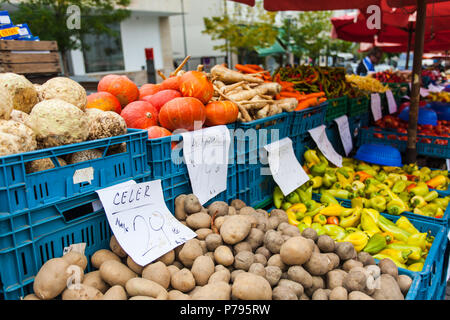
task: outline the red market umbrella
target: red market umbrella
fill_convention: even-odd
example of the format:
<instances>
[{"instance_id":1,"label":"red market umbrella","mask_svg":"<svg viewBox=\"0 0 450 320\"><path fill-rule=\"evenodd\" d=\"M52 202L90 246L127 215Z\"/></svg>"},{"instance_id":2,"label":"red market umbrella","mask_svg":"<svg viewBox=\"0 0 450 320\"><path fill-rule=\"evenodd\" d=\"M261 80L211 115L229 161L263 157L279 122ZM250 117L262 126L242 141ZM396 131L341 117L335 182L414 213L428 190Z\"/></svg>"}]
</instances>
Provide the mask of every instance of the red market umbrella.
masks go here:
<instances>
[{"instance_id":1,"label":"red market umbrella","mask_svg":"<svg viewBox=\"0 0 450 320\"><path fill-rule=\"evenodd\" d=\"M353 9L364 7L375 4L378 4L378 0L335 0L331 1L327 0L317 0L313 1L309 0L264 0L264 8L269 11L319 11L330 10ZM255 6L255 0L231 0L233 1L246 4L251 6Z\"/></svg>"}]
</instances>

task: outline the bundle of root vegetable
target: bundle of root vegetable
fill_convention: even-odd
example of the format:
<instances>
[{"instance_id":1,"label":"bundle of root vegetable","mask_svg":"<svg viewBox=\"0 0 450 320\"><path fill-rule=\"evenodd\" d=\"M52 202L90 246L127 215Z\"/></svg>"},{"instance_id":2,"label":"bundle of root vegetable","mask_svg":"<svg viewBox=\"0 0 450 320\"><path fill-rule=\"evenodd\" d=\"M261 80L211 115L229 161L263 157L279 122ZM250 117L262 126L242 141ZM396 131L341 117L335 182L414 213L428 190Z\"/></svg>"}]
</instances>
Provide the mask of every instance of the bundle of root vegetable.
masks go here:
<instances>
[{"instance_id":1,"label":"bundle of root vegetable","mask_svg":"<svg viewBox=\"0 0 450 320\"><path fill-rule=\"evenodd\" d=\"M228 68L223 65L216 65L211 70L210 76L213 82L215 93L212 101L228 100L236 104L239 109L238 121L243 122L247 122L272 116L284 112L290 112L295 110L299 101L295 98L287 98L276 100L276 96L281 92L281 85L275 82L265 80L257 74L245 74Z\"/></svg>"},{"instance_id":2,"label":"bundle of root vegetable","mask_svg":"<svg viewBox=\"0 0 450 320\"><path fill-rule=\"evenodd\" d=\"M361 300L390 299L403 300L412 282L410 277L398 274L398 267L389 259L382 259L377 266L370 254L363 252L357 253L350 242L336 242L327 235L318 236L314 229L308 228L301 233L298 228L288 223L288 217L285 211L278 209L267 211L250 207L240 200L233 200L230 205L220 201L214 202L207 208L202 206L195 195L179 195L176 199L175 215L177 219L195 231L197 236L145 266L139 266L122 250L115 237L111 237L110 250L102 249L92 254L91 263L96 270L84 274L88 259L81 253L70 252L61 258L55 258L46 262L35 277L33 294L26 296L25 300L49 299L78 300L231 300ZM68 279L77 272L81 283L67 287Z\"/></svg>"}]
</instances>

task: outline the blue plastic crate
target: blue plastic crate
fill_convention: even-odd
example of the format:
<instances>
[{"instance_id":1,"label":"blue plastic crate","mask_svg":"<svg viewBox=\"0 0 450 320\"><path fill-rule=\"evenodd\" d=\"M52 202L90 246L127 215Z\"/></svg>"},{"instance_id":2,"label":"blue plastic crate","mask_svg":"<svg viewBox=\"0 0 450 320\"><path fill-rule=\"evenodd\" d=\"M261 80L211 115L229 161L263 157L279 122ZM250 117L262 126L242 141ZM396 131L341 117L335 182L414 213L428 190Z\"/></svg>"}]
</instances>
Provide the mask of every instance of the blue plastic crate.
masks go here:
<instances>
[{"instance_id":1,"label":"blue plastic crate","mask_svg":"<svg viewBox=\"0 0 450 320\"><path fill-rule=\"evenodd\" d=\"M333 121L327 125L327 127L325 130L327 136L329 140L335 151L339 154L343 156L345 156L345 150L343 145L342 142L337 124Z\"/></svg>"},{"instance_id":2,"label":"blue plastic crate","mask_svg":"<svg viewBox=\"0 0 450 320\"><path fill-rule=\"evenodd\" d=\"M0 158L0 213L13 213L22 210L29 210L56 203L74 196L85 194L98 189L106 187L143 175L150 174L150 169L146 161L145 143L148 135L145 130L129 129L127 134L119 136L40 150L7 156ZM91 149L103 149L103 157L101 158L61 167L55 157L63 157L72 153ZM50 157L57 166L53 169L32 173L27 173L26 164L31 161ZM75 171L93 167L94 176L92 182L74 183L73 178ZM126 142L126 152L112 155L107 155L112 146L117 146Z\"/></svg>"},{"instance_id":3,"label":"blue plastic crate","mask_svg":"<svg viewBox=\"0 0 450 320\"><path fill-rule=\"evenodd\" d=\"M158 179L187 172L187 168L184 162L182 143L182 135L179 134L155 139L148 139L146 143L146 149L148 162L152 168L151 178ZM231 135L231 141L229 155L229 163L233 163L234 159L234 139L233 139L235 124L233 123L226 126L229 128Z\"/></svg>"},{"instance_id":4,"label":"blue plastic crate","mask_svg":"<svg viewBox=\"0 0 450 320\"><path fill-rule=\"evenodd\" d=\"M367 127L369 124L369 115L370 114L366 113L358 116L353 117L349 117L349 125L351 133L353 140L353 145L356 146L357 144L358 137L362 128Z\"/></svg>"},{"instance_id":5,"label":"blue plastic crate","mask_svg":"<svg viewBox=\"0 0 450 320\"><path fill-rule=\"evenodd\" d=\"M289 136L291 137L307 133L307 131L321 125L325 123L325 118L328 102L325 102L318 106L311 107L301 111L295 111L291 113L292 118L292 122L290 128Z\"/></svg>"},{"instance_id":6,"label":"blue plastic crate","mask_svg":"<svg viewBox=\"0 0 450 320\"><path fill-rule=\"evenodd\" d=\"M305 134L295 136L295 137L291 138L293 142L293 146L295 155L298 161L301 163L303 162L303 156L304 152L308 149L313 149L317 146L315 142L309 134L310 133L305 133Z\"/></svg>"},{"instance_id":7,"label":"blue plastic crate","mask_svg":"<svg viewBox=\"0 0 450 320\"><path fill-rule=\"evenodd\" d=\"M174 214L175 204L175 198L182 194L192 194L192 188L191 186L188 172L186 172L163 178L159 178L161 180L164 198L167 206L170 211ZM237 188L238 184L237 179L236 165L232 164L228 165L227 180L227 189L210 200L204 205L206 207L210 204L215 201L224 201L228 203L232 200L236 198L237 194Z\"/></svg>"}]
</instances>

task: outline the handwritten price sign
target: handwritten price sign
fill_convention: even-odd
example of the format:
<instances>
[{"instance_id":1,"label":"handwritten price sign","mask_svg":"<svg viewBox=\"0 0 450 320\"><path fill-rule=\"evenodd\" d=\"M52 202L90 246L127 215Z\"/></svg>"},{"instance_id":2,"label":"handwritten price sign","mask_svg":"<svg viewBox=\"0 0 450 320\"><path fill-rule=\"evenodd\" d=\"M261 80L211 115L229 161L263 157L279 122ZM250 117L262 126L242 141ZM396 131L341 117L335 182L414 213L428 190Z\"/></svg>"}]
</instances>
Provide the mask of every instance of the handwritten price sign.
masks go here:
<instances>
[{"instance_id":1,"label":"handwritten price sign","mask_svg":"<svg viewBox=\"0 0 450 320\"><path fill-rule=\"evenodd\" d=\"M145 266L171 250L196 236L194 232L176 220L165 205L160 179L154 181L137 184L125 185L99 190L97 192L104 208L110 226L119 243L124 250L135 262L141 266Z\"/></svg>"}]
</instances>

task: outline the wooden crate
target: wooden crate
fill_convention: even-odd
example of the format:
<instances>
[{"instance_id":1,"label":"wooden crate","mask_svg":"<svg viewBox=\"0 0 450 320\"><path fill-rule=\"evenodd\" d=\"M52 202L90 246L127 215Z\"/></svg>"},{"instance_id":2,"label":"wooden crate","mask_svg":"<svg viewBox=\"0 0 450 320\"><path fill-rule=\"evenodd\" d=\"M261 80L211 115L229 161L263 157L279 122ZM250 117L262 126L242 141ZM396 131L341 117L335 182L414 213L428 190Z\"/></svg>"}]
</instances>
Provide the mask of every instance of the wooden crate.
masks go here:
<instances>
[{"instance_id":1,"label":"wooden crate","mask_svg":"<svg viewBox=\"0 0 450 320\"><path fill-rule=\"evenodd\" d=\"M61 73L60 57L59 56L57 43L54 41L30 41L8 40L0 40L0 72L11 72L24 75L53 74L53 75Z\"/></svg>"}]
</instances>

